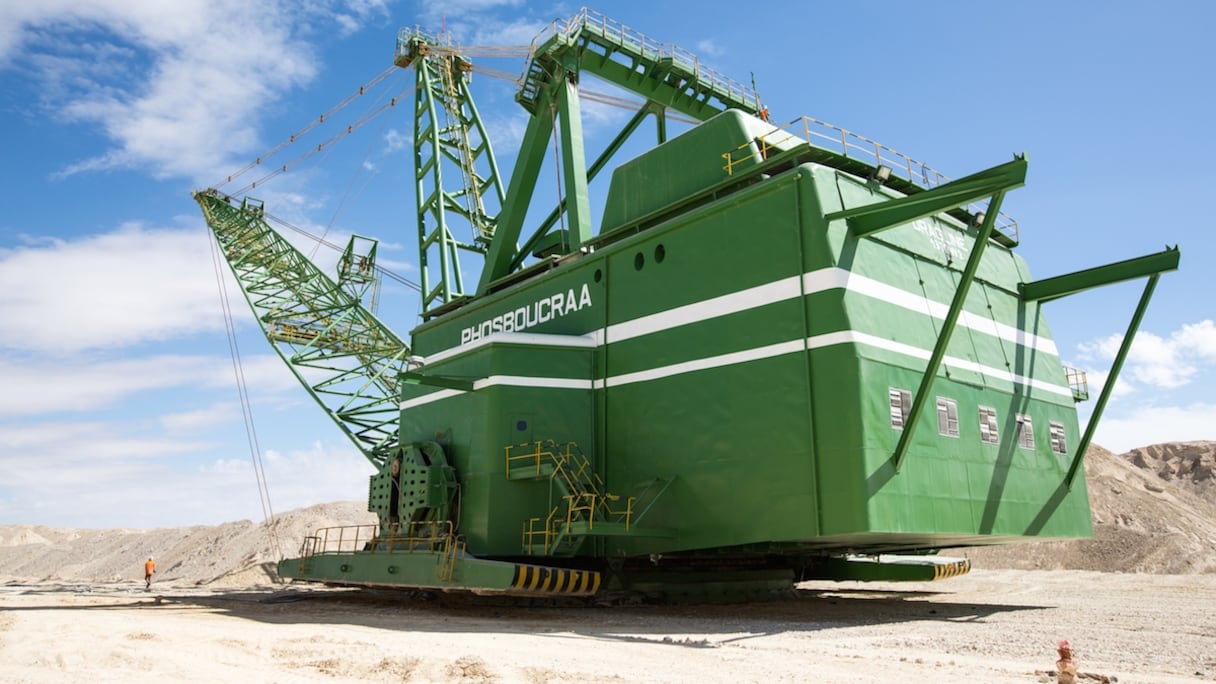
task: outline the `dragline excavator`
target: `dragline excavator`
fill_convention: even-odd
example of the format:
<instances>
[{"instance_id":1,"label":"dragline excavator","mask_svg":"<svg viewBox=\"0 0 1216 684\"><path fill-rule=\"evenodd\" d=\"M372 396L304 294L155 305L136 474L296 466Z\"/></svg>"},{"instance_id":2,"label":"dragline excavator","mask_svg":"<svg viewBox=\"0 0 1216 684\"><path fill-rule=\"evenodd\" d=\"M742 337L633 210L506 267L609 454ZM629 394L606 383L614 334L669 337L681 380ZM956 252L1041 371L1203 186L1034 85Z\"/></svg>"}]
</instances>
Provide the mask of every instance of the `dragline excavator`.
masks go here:
<instances>
[{"instance_id":1,"label":"dragline excavator","mask_svg":"<svg viewBox=\"0 0 1216 684\"><path fill-rule=\"evenodd\" d=\"M340 585L405 587L526 595L592 596L625 591L657 596L726 599L762 595L810 578L932 580L967 572L969 561L937 553L951 548L1089 536L1093 529L1080 464L1114 382L1107 382L1083 431L1074 404L1089 398L1082 373L1063 367L1043 314L1043 303L1130 278L1148 281L1112 370L1117 374L1160 274L1178 267L1178 248L1053 278L1033 279L1018 251L1020 226L1000 210L1006 193L1023 185L1029 161L1023 156L956 180L878 143L808 117L774 126L755 91L707 67L696 56L586 9L550 25L531 44L515 98L530 117L506 185L469 86L473 52L413 28L398 35L394 66L413 70L416 219L422 321L404 342L364 305L377 275L376 240L356 235L340 258L334 281L272 229L261 201L208 189L194 195L267 338L304 386L374 466L367 497L377 525L320 529L278 567L282 577ZM629 121L588 164L579 107L589 76L643 98ZM659 144L623 163L615 157L650 118ZM535 193L548 155L555 157L560 199L550 209ZM615 162L597 222L587 187ZM674 117L694 125L669 139L666 122Z\"/></svg>"}]
</instances>

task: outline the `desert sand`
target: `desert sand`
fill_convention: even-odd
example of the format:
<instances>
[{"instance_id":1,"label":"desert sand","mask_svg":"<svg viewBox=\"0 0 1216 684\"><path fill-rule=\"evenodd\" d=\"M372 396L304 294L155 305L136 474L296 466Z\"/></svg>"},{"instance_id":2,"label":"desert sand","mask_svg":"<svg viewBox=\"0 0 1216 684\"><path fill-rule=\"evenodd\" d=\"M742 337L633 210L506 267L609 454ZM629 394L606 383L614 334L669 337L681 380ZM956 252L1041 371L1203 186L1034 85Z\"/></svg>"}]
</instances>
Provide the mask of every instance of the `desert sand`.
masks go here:
<instances>
[{"instance_id":1,"label":"desert sand","mask_svg":"<svg viewBox=\"0 0 1216 684\"><path fill-rule=\"evenodd\" d=\"M128 681L693 682L744 681L901 682L1055 682L1056 643L1070 640L1084 681L1183 682L1216 680L1216 515L1210 468L1216 445L1201 443L1116 455L1094 450L1086 465L1095 519L1095 539L1004 548L954 550L977 565L968 576L932 583L805 583L789 596L745 605L635 605L608 607L462 595L340 589L274 582L275 535L285 548L316 526L364 522L368 514L356 503L327 504L281 516L271 526L242 522L219 526L146 530L68 530L31 526L0 526L0 682ZM162 568L151 591L143 590L142 557L154 551Z\"/></svg>"},{"instance_id":2,"label":"desert sand","mask_svg":"<svg viewBox=\"0 0 1216 684\"><path fill-rule=\"evenodd\" d=\"M536 606L520 601L457 596L423 597L404 593L292 588L215 589L161 585L146 593L139 582L103 585L5 585L0 591L0 679L11 682L107 681L288 682L343 681L478 682L1054 682L1055 643L1065 637L1075 647L1080 671L1122 682L1184 682L1216 679L1216 576L1176 576L1059 571L981 570L965 577L927 585L807 583L790 599L733 606L636 606L605 608Z\"/></svg>"}]
</instances>

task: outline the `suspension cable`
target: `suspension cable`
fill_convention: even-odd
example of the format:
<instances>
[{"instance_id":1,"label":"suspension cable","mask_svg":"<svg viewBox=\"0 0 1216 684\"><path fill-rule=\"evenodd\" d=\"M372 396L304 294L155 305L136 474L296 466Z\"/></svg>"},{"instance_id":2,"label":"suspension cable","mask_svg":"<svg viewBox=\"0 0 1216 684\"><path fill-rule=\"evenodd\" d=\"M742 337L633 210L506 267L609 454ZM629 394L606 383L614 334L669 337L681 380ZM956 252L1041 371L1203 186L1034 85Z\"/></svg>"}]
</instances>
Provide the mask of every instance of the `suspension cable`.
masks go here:
<instances>
[{"instance_id":1,"label":"suspension cable","mask_svg":"<svg viewBox=\"0 0 1216 684\"><path fill-rule=\"evenodd\" d=\"M373 88L390 75L398 67L394 65L387 68L346 98L290 136L253 161L229 175L223 180L212 186L217 189L231 182L256 166L260 165L280 151L327 120Z\"/></svg>"},{"instance_id":2,"label":"suspension cable","mask_svg":"<svg viewBox=\"0 0 1216 684\"><path fill-rule=\"evenodd\" d=\"M222 308L233 368L244 423L265 524L270 539L272 552L281 560L284 556L277 532L265 468L258 439L236 336L234 321L229 303L227 290L223 277L222 258L214 234L208 231L213 267Z\"/></svg>"},{"instance_id":3,"label":"suspension cable","mask_svg":"<svg viewBox=\"0 0 1216 684\"><path fill-rule=\"evenodd\" d=\"M250 190L283 173L306 160L319 152L323 151L391 108L403 99L410 86L408 85L389 101L359 119L320 144L277 168L273 171L261 177L232 193L239 196Z\"/></svg>"},{"instance_id":4,"label":"suspension cable","mask_svg":"<svg viewBox=\"0 0 1216 684\"><path fill-rule=\"evenodd\" d=\"M268 213L262 214L266 220L271 221L303 236L338 252L344 252L344 248L293 224L283 219ZM421 285L406 278L377 264L373 269L380 274L419 293L423 292Z\"/></svg>"},{"instance_id":5,"label":"suspension cable","mask_svg":"<svg viewBox=\"0 0 1216 684\"><path fill-rule=\"evenodd\" d=\"M372 136L364 153L363 158L352 173L341 198L321 236L323 240L337 221L352 194L352 190L359 176L368 166L368 161L377 142L381 137L389 119L381 119L380 127L376 135ZM357 196L368 186L377 173L373 170L369 175L367 179L354 195ZM309 261L313 260L322 243L319 239L308 256Z\"/></svg>"}]
</instances>

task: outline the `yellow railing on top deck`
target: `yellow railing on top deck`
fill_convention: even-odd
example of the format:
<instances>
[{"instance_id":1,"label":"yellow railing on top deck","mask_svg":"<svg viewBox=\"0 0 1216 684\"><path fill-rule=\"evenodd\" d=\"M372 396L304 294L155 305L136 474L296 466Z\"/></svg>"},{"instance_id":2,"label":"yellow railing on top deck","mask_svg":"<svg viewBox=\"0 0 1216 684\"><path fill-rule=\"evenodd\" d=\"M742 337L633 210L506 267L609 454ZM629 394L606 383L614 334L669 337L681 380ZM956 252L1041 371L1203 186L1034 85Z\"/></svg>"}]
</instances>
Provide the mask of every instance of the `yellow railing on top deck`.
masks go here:
<instances>
[{"instance_id":1,"label":"yellow railing on top deck","mask_svg":"<svg viewBox=\"0 0 1216 684\"><path fill-rule=\"evenodd\" d=\"M746 161L763 161L778 151L790 149L792 143L804 143L861 161L877 169L881 166L888 168L892 174L924 189L932 189L950 181L950 177L927 165L878 142L831 124L806 116L795 119L720 155L726 161L722 168L729 175L733 175L735 166ZM995 229L1018 241L1020 237L1019 222L1002 212L998 216ZM967 205L966 209L974 215L986 210L988 199Z\"/></svg>"}]
</instances>

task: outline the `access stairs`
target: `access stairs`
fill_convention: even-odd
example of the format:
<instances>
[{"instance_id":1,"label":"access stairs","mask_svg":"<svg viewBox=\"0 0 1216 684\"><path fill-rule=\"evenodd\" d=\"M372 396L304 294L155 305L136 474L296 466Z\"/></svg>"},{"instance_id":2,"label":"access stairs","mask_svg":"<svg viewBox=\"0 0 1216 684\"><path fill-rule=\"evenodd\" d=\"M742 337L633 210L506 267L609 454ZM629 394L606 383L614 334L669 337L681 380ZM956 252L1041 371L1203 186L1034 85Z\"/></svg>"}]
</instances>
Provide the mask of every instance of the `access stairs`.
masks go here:
<instances>
[{"instance_id":1,"label":"access stairs","mask_svg":"<svg viewBox=\"0 0 1216 684\"><path fill-rule=\"evenodd\" d=\"M593 470L589 461L577 444L571 442L561 445L553 441L537 441L505 448L506 478L513 481L548 480L551 484L551 492L560 503L554 506L545 518L532 518L524 522L522 544L524 553L528 555L570 557L576 554L587 537L627 535L633 533L635 497L623 497L607 492L601 479Z\"/></svg>"}]
</instances>

